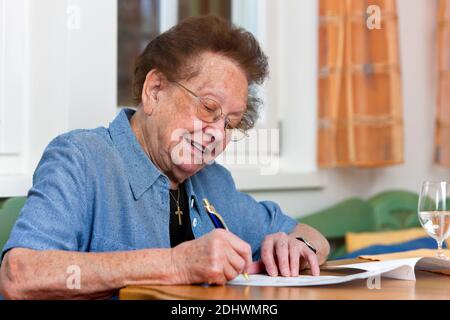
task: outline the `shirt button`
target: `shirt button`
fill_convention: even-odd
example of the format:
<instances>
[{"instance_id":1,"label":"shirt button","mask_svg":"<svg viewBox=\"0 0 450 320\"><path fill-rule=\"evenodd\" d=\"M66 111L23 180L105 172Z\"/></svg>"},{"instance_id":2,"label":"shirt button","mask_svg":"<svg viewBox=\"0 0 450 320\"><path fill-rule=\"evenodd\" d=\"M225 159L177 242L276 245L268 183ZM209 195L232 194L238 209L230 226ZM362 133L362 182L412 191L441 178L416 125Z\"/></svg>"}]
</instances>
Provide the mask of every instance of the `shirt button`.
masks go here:
<instances>
[{"instance_id":1,"label":"shirt button","mask_svg":"<svg viewBox=\"0 0 450 320\"><path fill-rule=\"evenodd\" d=\"M198 223L198 222L197 218L194 218L192 222L193 227L196 228L196 227Z\"/></svg>"}]
</instances>

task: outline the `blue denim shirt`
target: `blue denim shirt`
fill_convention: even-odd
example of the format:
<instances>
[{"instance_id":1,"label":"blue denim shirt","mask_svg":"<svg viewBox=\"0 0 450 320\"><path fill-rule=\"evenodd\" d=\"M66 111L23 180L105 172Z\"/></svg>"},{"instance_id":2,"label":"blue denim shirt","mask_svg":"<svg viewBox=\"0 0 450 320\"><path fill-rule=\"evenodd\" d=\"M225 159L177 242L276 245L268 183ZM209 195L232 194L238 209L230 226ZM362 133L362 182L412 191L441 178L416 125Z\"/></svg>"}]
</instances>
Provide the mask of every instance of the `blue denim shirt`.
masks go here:
<instances>
[{"instance_id":1,"label":"blue denim shirt","mask_svg":"<svg viewBox=\"0 0 450 320\"><path fill-rule=\"evenodd\" d=\"M169 192L170 184L168 178L157 169L145 154L131 129L129 119L134 114L134 110L122 110L108 128L72 131L53 140L46 149L33 177L33 186L30 190L26 203L1 254L12 248L19 247L40 250L60 250L86 252L108 252L170 247L169 222ZM278 205L272 202L258 202L248 195L237 191L230 173L219 164L211 164L187 180L186 189L190 206L190 215L194 237L198 238L215 229L201 202L206 197L221 214L232 232L251 245L254 259L259 259L260 244L266 235L278 232L290 232L297 224L295 220L283 214Z\"/></svg>"}]
</instances>

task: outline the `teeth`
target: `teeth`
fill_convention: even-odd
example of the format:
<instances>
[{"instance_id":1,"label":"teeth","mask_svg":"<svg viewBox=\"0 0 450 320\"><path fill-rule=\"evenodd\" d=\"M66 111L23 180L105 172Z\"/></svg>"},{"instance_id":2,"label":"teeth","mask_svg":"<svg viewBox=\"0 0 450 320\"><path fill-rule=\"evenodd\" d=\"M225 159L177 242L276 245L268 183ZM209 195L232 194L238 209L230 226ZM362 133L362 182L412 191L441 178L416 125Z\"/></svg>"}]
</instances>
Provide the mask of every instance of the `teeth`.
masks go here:
<instances>
[{"instance_id":1,"label":"teeth","mask_svg":"<svg viewBox=\"0 0 450 320\"><path fill-rule=\"evenodd\" d=\"M200 144L199 144L193 141L191 141L191 145L198 150L203 153L204 151L203 145L202 147Z\"/></svg>"},{"instance_id":2,"label":"teeth","mask_svg":"<svg viewBox=\"0 0 450 320\"><path fill-rule=\"evenodd\" d=\"M193 147L203 153L205 152L206 148L205 146L204 148L202 144L201 146L201 144L194 141L188 138L185 138L186 142L190 143L192 147Z\"/></svg>"}]
</instances>

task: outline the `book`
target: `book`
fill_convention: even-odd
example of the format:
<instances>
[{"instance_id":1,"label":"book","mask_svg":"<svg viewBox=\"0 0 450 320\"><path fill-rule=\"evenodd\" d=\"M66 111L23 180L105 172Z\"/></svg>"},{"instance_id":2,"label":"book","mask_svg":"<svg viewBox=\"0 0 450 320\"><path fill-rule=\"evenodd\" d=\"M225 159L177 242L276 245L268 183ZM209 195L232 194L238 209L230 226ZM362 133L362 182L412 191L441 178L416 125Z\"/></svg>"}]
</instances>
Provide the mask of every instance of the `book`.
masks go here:
<instances>
[{"instance_id":1,"label":"book","mask_svg":"<svg viewBox=\"0 0 450 320\"><path fill-rule=\"evenodd\" d=\"M350 274L331 276L327 275L321 276L313 276L303 275L296 277L271 277L267 275L251 275L250 280L246 280L243 276L239 276L227 284L232 285L259 286L273 286L277 287L288 286L308 286L333 285L352 281L360 279L367 279L377 277L384 277L412 281L416 281L415 271L419 270L435 272L443 274L450 275L450 260L439 259L429 255L436 253L434 249L429 252L422 252L418 251L401 253L401 259L391 259L397 257L396 254L377 256L364 256L361 262L339 265L327 265L321 268L321 270L339 271L342 270L352 270L355 272ZM420 254L425 256L416 256Z\"/></svg>"}]
</instances>

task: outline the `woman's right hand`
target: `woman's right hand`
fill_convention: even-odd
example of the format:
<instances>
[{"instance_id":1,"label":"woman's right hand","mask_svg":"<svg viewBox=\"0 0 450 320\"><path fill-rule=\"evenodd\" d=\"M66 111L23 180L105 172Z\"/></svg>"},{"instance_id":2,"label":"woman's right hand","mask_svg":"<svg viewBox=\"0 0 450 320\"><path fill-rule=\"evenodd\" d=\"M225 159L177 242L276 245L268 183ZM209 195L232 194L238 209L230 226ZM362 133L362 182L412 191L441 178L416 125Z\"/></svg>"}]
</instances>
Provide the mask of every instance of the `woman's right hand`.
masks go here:
<instances>
[{"instance_id":1,"label":"woman's right hand","mask_svg":"<svg viewBox=\"0 0 450 320\"><path fill-rule=\"evenodd\" d=\"M252 253L250 245L232 233L223 229L217 229L200 238L192 241L185 242L172 249L172 262L175 269L175 282L178 284L194 284L203 283L223 285L237 277L238 275L249 271L252 265Z\"/></svg>"}]
</instances>

